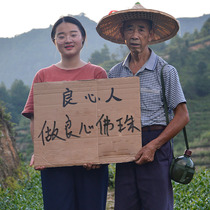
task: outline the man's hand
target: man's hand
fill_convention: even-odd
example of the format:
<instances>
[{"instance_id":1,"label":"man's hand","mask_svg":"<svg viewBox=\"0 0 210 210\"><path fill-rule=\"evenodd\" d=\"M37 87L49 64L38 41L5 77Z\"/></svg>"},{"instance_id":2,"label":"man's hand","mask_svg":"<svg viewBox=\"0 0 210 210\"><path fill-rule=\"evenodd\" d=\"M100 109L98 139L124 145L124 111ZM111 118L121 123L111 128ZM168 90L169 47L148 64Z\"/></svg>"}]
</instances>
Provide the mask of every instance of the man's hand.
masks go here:
<instances>
[{"instance_id":1,"label":"man's hand","mask_svg":"<svg viewBox=\"0 0 210 210\"><path fill-rule=\"evenodd\" d=\"M140 149L140 151L136 154L135 159L136 164L140 165L143 164L150 162L152 162L154 160L154 156L156 151L156 149L151 143L151 142L149 143Z\"/></svg>"}]
</instances>

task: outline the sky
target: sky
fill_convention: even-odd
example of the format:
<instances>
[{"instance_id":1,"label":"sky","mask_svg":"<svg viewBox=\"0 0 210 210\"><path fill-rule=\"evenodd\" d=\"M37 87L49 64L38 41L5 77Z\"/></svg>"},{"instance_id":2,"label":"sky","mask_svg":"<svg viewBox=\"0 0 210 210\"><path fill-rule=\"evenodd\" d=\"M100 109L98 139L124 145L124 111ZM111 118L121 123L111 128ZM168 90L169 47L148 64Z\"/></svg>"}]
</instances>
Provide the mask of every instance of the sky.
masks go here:
<instances>
[{"instance_id":1,"label":"sky","mask_svg":"<svg viewBox=\"0 0 210 210\"><path fill-rule=\"evenodd\" d=\"M70 0L0 0L0 38L13 37L20 34L27 32L33 29L43 28L47 28L55 23L60 16L67 15L78 15L81 13L85 13L86 17L96 22L98 22L102 17L106 15L112 10L122 10L131 8L138 0ZM164 12L168 13L176 18L187 17L199 17L205 14L210 14L210 0L197 0L199 1L191 0L139 0L139 1L145 8L158 10Z\"/></svg>"}]
</instances>

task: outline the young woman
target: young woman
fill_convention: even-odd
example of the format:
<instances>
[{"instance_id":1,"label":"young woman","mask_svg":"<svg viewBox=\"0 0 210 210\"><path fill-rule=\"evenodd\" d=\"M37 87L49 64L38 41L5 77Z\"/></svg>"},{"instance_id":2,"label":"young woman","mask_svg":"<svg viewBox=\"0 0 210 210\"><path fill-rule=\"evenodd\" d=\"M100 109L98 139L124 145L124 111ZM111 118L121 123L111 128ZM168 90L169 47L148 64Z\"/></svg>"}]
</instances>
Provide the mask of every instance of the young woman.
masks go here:
<instances>
[{"instance_id":1,"label":"young woman","mask_svg":"<svg viewBox=\"0 0 210 210\"><path fill-rule=\"evenodd\" d=\"M96 165L86 164L83 166L59 167L55 168L49 168L37 167L36 169L41 170L42 187L43 193L44 209L48 210L105 210L106 202L108 179L108 169L107 165ZM24 109L22 113L24 116L30 118L31 122L31 133L33 137L33 131L34 119L33 115L34 111L33 106L33 84L43 82L63 81L84 80L107 78L107 75L104 69L98 66L82 61L80 57L80 52L83 47L86 37L86 33L81 23L76 19L70 16L66 16L59 19L54 25L51 32L51 38L61 55L61 61L49 67L39 70L36 74ZM32 155L30 166L32 166L34 162L34 156Z\"/></svg>"}]
</instances>

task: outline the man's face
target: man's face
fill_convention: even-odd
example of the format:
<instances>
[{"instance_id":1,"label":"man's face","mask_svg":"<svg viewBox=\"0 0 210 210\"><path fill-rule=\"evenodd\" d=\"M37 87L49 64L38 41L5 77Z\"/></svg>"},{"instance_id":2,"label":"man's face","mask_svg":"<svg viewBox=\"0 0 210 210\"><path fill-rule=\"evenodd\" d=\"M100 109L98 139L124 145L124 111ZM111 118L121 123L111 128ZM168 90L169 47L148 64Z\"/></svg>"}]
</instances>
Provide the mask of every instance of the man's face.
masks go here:
<instances>
[{"instance_id":1,"label":"man's face","mask_svg":"<svg viewBox=\"0 0 210 210\"><path fill-rule=\"evenodd\" d=\"M150 30L150 26L147 20L132 20L130 21L125 22L123 29L123 36L125 40L125 44L127 45L131 52L140 53L142 53L147 46L148 46L148 42L152 40L153 36L153 32L154 31Z\"/></svg>"}]
</instances>

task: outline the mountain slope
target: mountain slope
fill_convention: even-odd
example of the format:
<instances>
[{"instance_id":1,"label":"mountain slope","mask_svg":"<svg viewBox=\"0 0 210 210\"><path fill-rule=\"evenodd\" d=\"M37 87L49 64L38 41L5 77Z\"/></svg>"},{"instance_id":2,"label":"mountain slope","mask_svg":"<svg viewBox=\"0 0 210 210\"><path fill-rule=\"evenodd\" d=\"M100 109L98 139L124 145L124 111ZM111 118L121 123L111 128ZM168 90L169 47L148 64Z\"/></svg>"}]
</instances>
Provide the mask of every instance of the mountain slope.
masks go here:
<instances>
[{"instance_id":1,"label":"mountain slope","mask_svg":"<svg viewBox=\"0 0 210 210\"><path fill-rule=\"evenodd\" d=\"M35 74L39 69L50 65L59 61L60 57L55 47L50 38L51 26L47 27L49 28L43 29L34 29L26 33L16 36L12 38L0 38L0 83L3 82L9 88L16 78L17 79L22 80L26 85L30 86L33 78ZM96 23L88 18L83 14L74 17L78 18L85 27L87 32L87 39L81 54L82 60L88 61L92 53L103 48L105 43L109 49L110 53L113 53L119 56L121 54L120 45L109 42L101 38L97 33L95 29L96 27ZM187 32L192 33L195 28L199 31L206 19L210 17L210 14L201 17L195 18L184 18L178 19L180 22L180 34L182 35Z\"/></svg>"}]
</instances>

